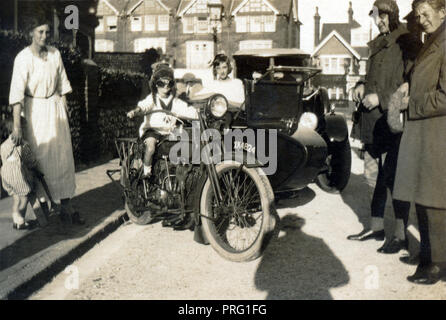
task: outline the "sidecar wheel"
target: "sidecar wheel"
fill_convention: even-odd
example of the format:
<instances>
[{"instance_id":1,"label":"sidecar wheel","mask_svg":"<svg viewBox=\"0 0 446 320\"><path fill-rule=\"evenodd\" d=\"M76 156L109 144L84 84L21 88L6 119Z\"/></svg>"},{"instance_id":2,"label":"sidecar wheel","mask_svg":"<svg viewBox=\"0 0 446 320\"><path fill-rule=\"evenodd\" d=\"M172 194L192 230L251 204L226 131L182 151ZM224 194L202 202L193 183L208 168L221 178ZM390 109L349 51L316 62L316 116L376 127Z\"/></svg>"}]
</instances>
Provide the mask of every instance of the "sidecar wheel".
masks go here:
<instances>
[{"instance_id":1,"label":"sidecar wheel","mask_svg":"<svg viewBox=\"0 0 446 320\"><path fill-rule=\"evenodd\" d=\"M244 167L240 170L241 163L234 161L226 161L216 165L216 169L223 197L223 206L218 207L210 179L208 178L202 191L200 205L201 218L203 230L212 247L224 258L236 262L243 262L253 260L260 256L271 238L273 233L275 219L274 194L268 179L266 175L262 174L262 168L248 168Z\"/></svg>"},{"instance_id":2,"label":"sidecar wheel","mask_svg":"<svg viewBox=\"0 0 446 320\"><path fill-rule=\"evenodd\" d=\"M327 161L328 170L318 175L316 179L316 184L323 190L330 193L340 193L347 185L350 177L352 160L350 144L348 138L341 142L332 142L329 146L329 153Z\"/></svg>"}]
</instances>

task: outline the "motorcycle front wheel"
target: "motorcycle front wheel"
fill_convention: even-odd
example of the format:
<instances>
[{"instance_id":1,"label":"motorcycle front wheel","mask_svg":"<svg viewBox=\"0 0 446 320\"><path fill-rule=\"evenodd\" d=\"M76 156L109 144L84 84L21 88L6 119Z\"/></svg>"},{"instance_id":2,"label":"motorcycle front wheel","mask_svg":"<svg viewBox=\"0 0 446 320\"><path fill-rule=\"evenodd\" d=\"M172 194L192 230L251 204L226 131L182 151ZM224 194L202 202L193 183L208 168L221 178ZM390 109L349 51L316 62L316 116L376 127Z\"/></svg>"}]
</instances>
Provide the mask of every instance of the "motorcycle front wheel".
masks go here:
<instances>
[{"instance_id":1,"label":"motorcycle front wheel","mask_svg":"<svg viewBox=\"0 0 446 320\"><path fill-rule=\"evenodd\" d=\"M214 250L225 259L236 262L242 262L254 260L260 256L271 238L273 233L275 219L274 194L267 176L262 173L262 168L248 168L235 161L226 161L216 165L216 171L223 198L221 207L217 205L217 200L210 179L208 178L202 191L200 205L202 227L205 235Z\"/></svg>"}]
</instances>

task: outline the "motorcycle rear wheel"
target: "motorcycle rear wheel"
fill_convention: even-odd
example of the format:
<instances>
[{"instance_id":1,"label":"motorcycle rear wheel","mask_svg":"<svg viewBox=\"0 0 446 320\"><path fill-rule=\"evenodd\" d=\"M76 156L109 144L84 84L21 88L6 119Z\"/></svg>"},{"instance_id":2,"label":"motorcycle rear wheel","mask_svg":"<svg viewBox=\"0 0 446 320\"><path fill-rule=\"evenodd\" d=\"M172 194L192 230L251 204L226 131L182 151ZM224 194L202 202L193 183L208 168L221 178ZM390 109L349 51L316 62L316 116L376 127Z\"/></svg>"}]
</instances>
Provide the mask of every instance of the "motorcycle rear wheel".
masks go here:
<instances>
[{"instance_id":1,"label":"motorcycle rear wheel","mask_svg":"<svg viewBox=\"0 0 446 320\"><path fill-rule=\"evenodd\" d=\"M242 262L254 260L262 254L272 236L275 223L274 193L266 175L262 174L262 168L247 168L243 166L240 171L241 163L234 161L226 161L216 165L216 170L223 197L223 206L217 207L214 193L211 182L208 178L202 191L200 205L202 227L205 235L214 250L225 259L236 262Z\"/></svg>"}]
</instances>

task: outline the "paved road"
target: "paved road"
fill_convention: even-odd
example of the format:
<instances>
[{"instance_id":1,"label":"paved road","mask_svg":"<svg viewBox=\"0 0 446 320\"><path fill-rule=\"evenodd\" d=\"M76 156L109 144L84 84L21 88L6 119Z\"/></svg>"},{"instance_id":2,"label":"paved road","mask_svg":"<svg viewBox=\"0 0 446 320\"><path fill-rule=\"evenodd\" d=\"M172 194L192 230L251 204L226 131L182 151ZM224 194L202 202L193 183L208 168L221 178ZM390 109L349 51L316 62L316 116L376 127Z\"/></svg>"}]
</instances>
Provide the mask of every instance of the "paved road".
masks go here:
<instances>
[{"instance_id":1,"label":"paved road","mask_svg":"<svg viewBox=\"0 0 446 320\"><path fill-rule=\"evenodd\" d=\"M352 175L349 185L342 195L326 194L313 184L301 191L298 198L282 202L278 211L281 221L281 230L277 239L272 241L261 258L248 263L233 263L225 260L215 253L210 246L203 246L193 241L193 235L190 231L178 232L164 228L159 224L144 226L125 224L79 259L64 272L56 276L53 281L34 294L30 299L446 299L446 282L440 282L433 286L418 286L407 282L406 277L414 272L415 267L402 264L398 258L403 252L397 255L383 255L376 252L382 243L374 241L361 243L346 240L347 235L360 231L367 220L369 192L362 179L362 163L354 152ZM386 227L389 231L392 226L392 213L387 207L386 218ZM415 228L411 228L413 240L418 236ZM412 250L416 250L416 241L410 241Z\"/></svg>"}]
</instances>

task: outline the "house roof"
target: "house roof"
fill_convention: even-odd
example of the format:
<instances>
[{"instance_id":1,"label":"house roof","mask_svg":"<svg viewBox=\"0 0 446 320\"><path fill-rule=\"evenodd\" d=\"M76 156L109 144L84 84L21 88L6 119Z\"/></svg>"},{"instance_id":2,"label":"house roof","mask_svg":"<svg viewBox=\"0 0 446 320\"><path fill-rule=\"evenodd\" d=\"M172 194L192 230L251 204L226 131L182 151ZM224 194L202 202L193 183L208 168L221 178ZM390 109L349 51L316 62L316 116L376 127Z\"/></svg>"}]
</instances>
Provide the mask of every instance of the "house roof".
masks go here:
<instances>
[{"instance_id":1,"label":"house roof","mask_svg":"<svg viewBox=\"0 0 446 320\"><path fill-rule=\"evenodd\" d=\"M181 15L185 13L183 12L190 7L189 6L193 5L197 0L180 0L179 3L177 11L177 15ZM220 0L223 6L223 10L227 16L228 13L229 14L233 0Z\"/></svg>"},{"instance_id":2,"label":"house roof","mask_svg":"<svg viewBox=\"0 0 446 320\"><path fill-rule=\"evenodd\" d=\"M145 1L143 0L105 0L112 6L120 13L126 12L129 13L142 1ZM181 0L154 0L159 2L164 6L169 9L173 9L176 10Z\"/></svg>"},{"instance_id":3,"label":"house roof","mask_svg":"<svg viewBox=\"0 0 446 320\"><path fill-rule=\"evenodd\" d=\"M358 60L362 57L357 50L354 49L342 36L335 30L333 30L328 36L324 38L322 42L314 49L312 56L316 55L327 43L332 37L336 37L342 44L347 50L351 52L353 56L355 56Z\"/></svg>"},{"instance_id":4,"label":"house roof","mask_svg":"<svg viewBox=\"0 0 446 320\"><path fill-rule=\"evenodd\" d=\"M264 0L277 10L278 14L286 15L290 15L289 14L291 10L292 0ZM250 0L233 0L232 3L230 11L232 15L234 11L235 10L243 3L248 1Z\"/></svg>"},{"instance_id":5,"label":"house roof","mask_svg":"<svg viewBox=\"0 0 446 320\"><path fill-rule=\"evenodd\" d=\"M369 54L369 48L365 46L366 47L353 47L356 52L358 52L362 59L367 58L368 58Z\"/></svg>"},{"instance_id":6,"label":"house roof","mask_svg":"<svg viewBox=\"0 0 446 320\"><path fill-rule=\"evenodd\" d=\"M321 39L325 39L331 32L335 30L339 34L349 43L351 42L351 29L353 29L361 27L361 25L356 21L354 19L352 24L346 23L324 23L322 27L321 38Z\"/></svg>"}]
</instances>

